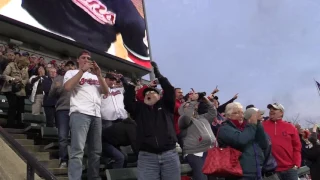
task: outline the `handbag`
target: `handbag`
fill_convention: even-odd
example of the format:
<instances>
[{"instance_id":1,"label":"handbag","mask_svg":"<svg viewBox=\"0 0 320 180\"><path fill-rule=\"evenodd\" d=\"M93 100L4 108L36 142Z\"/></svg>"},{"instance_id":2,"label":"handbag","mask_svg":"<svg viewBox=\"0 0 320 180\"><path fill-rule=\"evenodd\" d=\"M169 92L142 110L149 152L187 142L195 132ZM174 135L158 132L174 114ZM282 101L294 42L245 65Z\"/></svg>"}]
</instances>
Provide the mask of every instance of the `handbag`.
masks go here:
<instances>
[{"instance_id":1,"label":"handbag","mask_svg":"<svg viewBox=\"0 0 320 180\"><path fill-rule=\"evenodd\" d=\"M12 83L12 91L10 92L15 93L16 93L20 91L21 91L22 87L23 89L23 84L20 82L16 82Z\"/></svg>"},{"instance_id":2,"label":"handbag","mask_svg":"<svg viewBox=\"0 0 320 180\"><path fill-rule=\"evenodd\" d=\"M239 151L230 147L223 148L219 147L218 148L217 142L219 130L218 129L215 145L214 147L208 150L208 153L203 166L202 171L204 174L219 177L239 176L243 176L243 173L241 165L239 159L242 153Z\"/></svg>"}]
</instances>

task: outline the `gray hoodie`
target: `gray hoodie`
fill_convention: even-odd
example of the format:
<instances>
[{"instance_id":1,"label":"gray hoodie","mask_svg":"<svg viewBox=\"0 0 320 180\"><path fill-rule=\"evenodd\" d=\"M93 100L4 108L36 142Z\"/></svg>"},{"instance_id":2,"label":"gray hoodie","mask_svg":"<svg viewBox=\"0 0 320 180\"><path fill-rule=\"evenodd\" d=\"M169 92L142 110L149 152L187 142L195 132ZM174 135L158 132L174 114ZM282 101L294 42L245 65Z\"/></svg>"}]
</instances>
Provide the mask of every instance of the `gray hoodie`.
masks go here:
<instances>
[{"instance_id":1,"label":"gray hoodie","mask_svg":"<svg viewBox=\"0 0 320 180\"><path fill-rule=\"evenodd\" d=\"M63 110L70 110L70 100L71 92L66 91L64 88L63 84L63 80L64 76L58 75L59 76L55 77L51 86L50 92L49 93L49 97L56 98L58 99L56 105L56 111ZM60 82L60 86L56 86L57 81L59 84Z\"/></svg>"},{"instance_id":2,"label":"gray hoodie","mask_svg":"<svg viewBox=\"0 0 320 180\"><path fill-rule=\"evenodd\" d=\"M213 105L210 102L209 105L208 112L199 116L196 109L199 102L194 101L190 101L182 104L178 111L180 115L178 122L179 127L182 132L183 146L183 151L187 154L193 154L202 152L206 152L209 148L213 146L213 144L216 140L211 128L211 124L216 116L217 116L217 112Z\"/></svg>"}]
</instances>

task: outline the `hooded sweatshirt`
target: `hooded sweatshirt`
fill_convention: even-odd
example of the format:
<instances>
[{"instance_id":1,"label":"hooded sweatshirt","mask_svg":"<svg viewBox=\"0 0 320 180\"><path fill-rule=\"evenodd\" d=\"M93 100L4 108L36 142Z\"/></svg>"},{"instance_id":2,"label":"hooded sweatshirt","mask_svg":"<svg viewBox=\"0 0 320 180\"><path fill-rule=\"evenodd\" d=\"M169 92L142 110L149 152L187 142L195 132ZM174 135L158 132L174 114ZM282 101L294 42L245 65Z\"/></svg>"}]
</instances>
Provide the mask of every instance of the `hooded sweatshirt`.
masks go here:
<instances>
[{"instance_id":1,"label":"hooded sweatshirt","mask_svg":"<svg viewBox=\"0 0 320 180\"><path fill-rule=\"evenodd\" d=\"M272 154L276 160L278 165L276 171L279 172L288 170L296 166L300 167L301 163L301 144L298 132L296 128L291 124L280 119L280 120L275 121L269 120L263 122L263 125L266 133L270 136L272 144Z\"/></svg>"},{"instance_id":2,"label":"hooded sweatshirt","mask_svg":"<svg viewBox=\"0 0 320 180\"><path fill-rule=\"evenodd\" d=\"M212 146L216 139L211 129L210 125L217 114L217 112L213 105L212 106L211 102L207 113L201 115L197 115L196 110L197 102L193 101L190 102L186 102L181 105L178 111L179 111L180 117L178 121L179 127L182 132L183 145L183 149L186 154L194 154L198 153L205 152ZM193 114L196 113L196 115Z\"/></svg>"}]
</instances>

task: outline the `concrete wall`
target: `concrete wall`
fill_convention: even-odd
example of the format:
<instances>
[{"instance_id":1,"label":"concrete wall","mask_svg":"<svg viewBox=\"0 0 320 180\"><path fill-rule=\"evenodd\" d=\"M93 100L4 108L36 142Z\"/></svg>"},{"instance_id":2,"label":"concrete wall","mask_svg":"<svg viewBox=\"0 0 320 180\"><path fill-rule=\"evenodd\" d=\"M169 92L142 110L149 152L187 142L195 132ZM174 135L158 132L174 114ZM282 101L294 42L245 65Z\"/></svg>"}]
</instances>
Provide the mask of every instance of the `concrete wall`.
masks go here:
<instances>
[{"instance_id":1,"label":"concrete wall","mask_svg":"<svg viewBox=\"0 0 320 180\"><path fill-rule=\"evenodd\" d=\"M2 138L0 138L0 179L3 180L25 180L26 178L26 163L10 148ZM35 176L35 180L39 180L42 178L39 178L36 174Z\"/></svg>"}]
</instances>

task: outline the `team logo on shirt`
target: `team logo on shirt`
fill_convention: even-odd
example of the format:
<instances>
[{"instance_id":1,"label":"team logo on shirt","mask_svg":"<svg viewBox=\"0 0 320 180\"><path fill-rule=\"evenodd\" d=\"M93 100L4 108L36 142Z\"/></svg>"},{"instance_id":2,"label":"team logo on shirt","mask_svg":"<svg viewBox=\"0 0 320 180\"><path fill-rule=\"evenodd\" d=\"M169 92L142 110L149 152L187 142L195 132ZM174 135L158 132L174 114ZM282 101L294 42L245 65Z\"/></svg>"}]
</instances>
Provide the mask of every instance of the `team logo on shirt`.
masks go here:
<instances>
[{"instance_id":1,"label":"team logo on shirt","mask_svg":"<svg viewBox=\"0 0 320 180\"><path fill-rule=\"evenodd\" d=\"M108 94L103 95L103 99L105 99L110 95L115 96L121 94L121 91L119 90L111 92Z\"/></svg>"},{"instance_id":2,"label":"team logo on shirt","mask_svg":"<svg viewBox=\"0 0 320 180\"><path fill-rule=\"evenodd\" d=\"M88 78L90 79L82 78L81 78L79 82L79 85L84 85L86 83L90 85L100 85L99 81L94 79Z\"/></svg>"},{"instance_id":3,"label":"team logo on shirt","mask_svg":"<svg viewBox=\"0 0 320 180\"><path fill-rule=\"evenodd\" d=\"M116 18L116 14L110 11L109 12L107 8L102 2L101 4L100 0L72 0L73 2L74 3L89 15L98 22L102 24L107 24L114 25L115 23Z\"/></svg>"}]
</instances>

